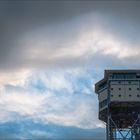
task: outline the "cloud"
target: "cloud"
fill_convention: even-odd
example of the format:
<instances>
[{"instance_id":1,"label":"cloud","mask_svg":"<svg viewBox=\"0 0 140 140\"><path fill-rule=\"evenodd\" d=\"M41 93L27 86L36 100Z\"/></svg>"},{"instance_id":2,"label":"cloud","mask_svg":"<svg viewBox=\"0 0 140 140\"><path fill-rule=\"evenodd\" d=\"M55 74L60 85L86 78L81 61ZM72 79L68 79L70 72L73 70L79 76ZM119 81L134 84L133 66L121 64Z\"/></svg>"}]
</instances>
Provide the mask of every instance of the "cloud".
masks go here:
<instances>
[{"instance_id":1,"label":"cloud","mask_svg":"<svg viewBox=\"0 0 140 140\"><path fill-rule=\"evenodd\" d=\"M38 2L36 3L18 2L14 4L10 3L2 3L6 7L1 9L3 14L4 18L3 23L1 27L3 31L4 35L1 42L2 42L0 50L0 70L7 71L7 70L28 69L50 68L63 67L76 67L84 66L92 60L99 60L95 57L97 53L98 54L102 54L101 57L107 57L111 56L116 58L116 60L120 60L128 62L131 57L135 60L139 58L140 51L139 50L139 33L137 29L139 28L139 21L136 15L139 13L139 7L138 9L139 2L108 2L108 4L104 3L96 2L91 2L81 3L69 2L69 4L66 2Z\"/></svg>"},{"instance_id":2,"label":"cloud","mask_svg":"<svg viewBox=\"0 0 140 140\"><path fill-rule=\"evenodd\" d=\"M15 85L20 84L20 85L24 84L24 80L30 75L30 70L26 69L20 69L22 70L8 71L1 71L0 74L1 79L0 80L0 86L2 86L8 84Z\"/></svg>"},{"instance_id":3,"label":"cloud","mask_svg":"<svg viewBox=\"0 0 140 140\"><path fill-rule=\"evenodd\" d=\"M24 46L30 46L30 49L28 49L26 60L30 63L31 63L33 67L48 67L46 68L57 67L67 68L74 67L92 67L89 62L94 61L98 61L99 65L103 63L109 63L107 62L102 60L100 64L100 60L103 57L109 58L112 57L118 61L122 61L129 62L129 58L138 59L139 57L140 52L139 47L139 42L134 43L136 44L131 44L130 41L121 39L121 40L115 35L104 29L105 28L102 24L100 28L98 27L96 28L97 25L94 22L92 23L96 25L91 25L91 24L87 26L84 22L83 25L79 25L79 31L81 27L83 30L79 32L78 37L77 35L75 40L74 38L70 36L68 40L62 35L58 40L54 37L53 39L50 38L49 40L45 39L47 35L45 33L42 37L37 36L38 40L36 39L32 41L28 41L28 37L25 42L29 42ZM72 23L65 23L67 24L63 27L59 26L55 29L59 28L63 30L63 29L66 25L67 28L70 24L75 25L77 21L72 21ZM70 32L65 30L64 35L65 35ZM91 19L92 15L91 14L88 20ZM75 34L74 29L73 30L73 34ZM61 34L61 31L57 34ZM96 62L94 66L95 68L96 66ZM110 59L110 63L112 64L111 61ZM80 18L79 23L81 20ZM53 32L53 29L49 29L52 30ZM33 33L36 34L38 33Z\"/></svg>"},{"instance_id":4,"label":"cloud","mask_svg":"<svg viewBox=\"0 0 140 140\"><path fill-rule=\"evenodd\" d=\"M105 139L105 136L104 129L100 128L94 129L84 129L73 127L67 127L60 125L51 124L51 123L46 125L44 124L36 123L29 119L21 119L20 121L4 123L0 125L0 133L1 139L12 139L10 138L17 139L44 139L48 140L52 139L54 140L59 139L63 140L68 139L68 138L72 140L74 139L91 140L89 139L101 140ZM12 131L11 129L12 127Z\"/></svg>"},{"instance_id":5,"label":"cloud","mask_svg":"<svg viewBox=\"0 0 140 140\"><path fill-rule=\"evenodd\" d=\"M97 97L94 93L93 89L94 85L103 75L103 69L118 68L139 68L138 60L140 52L139 45L139 26L140 21L138 17L139 15L139 2L115 2L98 2L94 1L82 2L68 2L64 1L60 2L50 2L43 1L39 2L15 1L13 2L2 2L0 5L0 17L1 21L0 26L0 78L0 124L9 125L8 130L9 136L15 138L19 137L24 139L26 137L30 138L29 135L33 136L36 132L40 138L49 136L55 138L59 137L58 133L59 131L47 133L44 131L47 127L43 127L42 124L48 125L50 124L57 125L52 128L57 128L57 126L65 127L61 130L72 127L67 130L64 136L60 130L60 132L66 139L68 134L76 138L83 138L87 139L90 134L86 135L81 129L85 131L91 129L105 126L97 119L98 109ZM22 118L25 124L29 122L28 128L37 123L42 125L38 129L36 125L28 134L23 135L20 132L24 132L24 125L22 125ZM10 121L14 123L19 122L16 129L22 128L21 129L18 135L11 135ZM103 138L99 134L103 134L98 131L95 135L99 138ZM78 134L70 133L75 130L75 127Z\"/></svg>"},{"instance_id":6,"label":"cloud","mask_svg":"<svg viewBox=\"0 0 140 140\"><path fill-rule=\"evenodd\" d=\"M36 72L32 74L28 77L22 85L19 83L15 85L5 85L1 92L0 109L3 115L0 116L0 121L2 122L15 121L21 117L30 118L34 120L34 121L38 121L46 124L51 123L67 126L75 126L81 128L89 128L104 127L102 123L98 121L97 114L97 97L95 100L95 95L92 94L92 81L93 80L89 79L90 75L83 75L84 72L80 72L80 70L75 70L71 71L69 70L64 72L60 70L58 75L58 72L51 72L52 75L49 75L50 71L42 72L40 73ZM43 85L40 88L40 82ZM15 115L13 113L17 115L15 119ZM40 89L43 88L43 90Z\"/></svg>"},{"instance_id":7,"label":"cloud","mask_svg":"<svg viewBox=\"0 0 140 140\"><path fill-rule=\"evenodd\" d=\"M94 101L93 102L94 99L91 95L85 96L83 94L81 98L80 95L67 96L65 95L62 96L58 95L49 95L54 97L45 97L48 95L40 95L20 93L11 93L7 94L6 92L6 95L1 95L0 105L1 105L0 109L2 114L0 117L1 124L2 122L15 121L20 118L20 116L31 118L35 121L39 121L46 124L50 122L56 124L67 126L75 126L81 128L94 128L101 125L99 121L97 121L97 113L94 108L96 107ZM11 114L16 113L16 119L15 116ZM79 98L79 101L76 100Z\"/></svg>"}]
</instances>

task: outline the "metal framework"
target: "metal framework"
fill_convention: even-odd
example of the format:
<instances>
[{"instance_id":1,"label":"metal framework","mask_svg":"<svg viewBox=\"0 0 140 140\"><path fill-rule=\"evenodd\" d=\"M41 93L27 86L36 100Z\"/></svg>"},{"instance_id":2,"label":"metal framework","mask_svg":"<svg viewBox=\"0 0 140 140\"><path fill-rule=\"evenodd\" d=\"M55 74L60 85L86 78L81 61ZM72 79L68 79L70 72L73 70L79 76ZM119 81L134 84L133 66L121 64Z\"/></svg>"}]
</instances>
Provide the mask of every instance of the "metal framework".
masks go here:
<instances>
[{"instance_id":1,"label":"metal framework","mask_svg":"<svg viewBox=\"0 0 140 140\"><path fill-rule=\"evenodd\" d=\"M110 91L109 89L110 81L108 81L108 96L107 103L106 120L106 139L109 140L140 140L140 102L135 102L137 103L131 102L133 103L127 102L121 102L111 103L110 100Z\"/></svg>"},{"instance_id":2,"label":"metal framework","mask_svg":"<svg viewBox=\"0 0 140 140\"><path fill-rule=\"evenodd\" d=\"M135 119L133 124L131 124L133 125L126 128L119 127L117 123L112 119L112 116L110 112L108 116L107 117L106 130L107 134L106 132L107 136L106 134L107 138L107 140L140 140L140 115L138 115L136 121Z\"/></svg>"}]
</instances>

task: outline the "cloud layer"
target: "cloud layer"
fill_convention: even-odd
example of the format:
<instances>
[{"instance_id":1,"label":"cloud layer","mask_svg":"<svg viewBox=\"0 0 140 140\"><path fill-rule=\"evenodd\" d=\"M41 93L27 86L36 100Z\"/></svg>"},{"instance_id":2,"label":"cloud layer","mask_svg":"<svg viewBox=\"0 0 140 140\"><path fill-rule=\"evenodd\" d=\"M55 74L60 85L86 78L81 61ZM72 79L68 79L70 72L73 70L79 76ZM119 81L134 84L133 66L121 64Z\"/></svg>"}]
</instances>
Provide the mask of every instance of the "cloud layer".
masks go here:
<instances>
[{"instance_id":1,"label":"cloud layer","mask_svg":"<svg viewBox=\"0 0 140 140\"><path fill-rule=\"evenodd\" d=\"M0 137L5 138L28 138L66 138L73 135L71 139L78 138L90 138L101 139L103 133L101 127L104 127L103 123L98 120L98 106L97 97L94 93L94 85L103 75L103 70L113 68L139 68L140 44L139 40L140 34L139 28L140 24L139 16L140 10L140 2L136 1L119 2L115 1L106 1L102 2L90 1L62 1L58 2L54 1L2 1L0 4L0 77L0 131ZM95 134L91 135L93 130ZM97 127L101 128L96 131Z\"/></svg>"},{"instance_id":2,"label":"cloud layer","mask_svg":"<svg viewBox=\"0 0 140 140\"><path fill-rule=\"evenodd\" d=\"M86 75L80 76L84 72L75 71L75 77L73 72L68 71L68 72L59 73L55 72L50 77L49 72L38 74L40 73L35 73L27 79L27 82L23 84L11 85L6 85L1 91L1 95L0 106L2 114L4 114L0 116L1 123L2 122L12 121L18 119L18 115L21 116L32 118L35 121L40 121L46 124L52 122L50 123L55 123L60 125L71 126L76 126L82 128L94 128L99 126L103 127L103 125L98 121L97 116L97 97L95 100L95 95L92 94L92 87L89 86L92 81L89 80L90 75ZM16 118L12 114L14 113L18 114ZM32 76L37 74L39 76Z\"/></svg>"},{"instance_id":3,"label":"cloud layer","mask_svg":"<svg viewBox=\"0 0 140 140\"><path fill-rule=\"evenodd\" d=\"M104 124L99 121L97 117L98 112L97 97L93 93L92 82L97 80L97 75L92 77L90 70L85 71L81 71L81 69L71 69L65 70L59 69L57 72L49 70L45 72L41 72L35 71L33 73L27 74L23 82L9 83L1 88L0 103L0 109L1 113L0 118L0 129L2 133L0 133L2 139L9 138L16 138L21 139L30 138L39 139L43 138L48 139L52 138L53 139L64 139L69 136L72 139L78 138L77 139L81 138L81 133L83 134L82 139L90 139L96 136L99 140L102 139L98 133L103 133L103 129L99 129L96 131L97 127L104 128ZM5 128L8 131L5 134ZM92 135L94 131L95 135Z\"/></svg>"},{"instance_id":4,"label":"cloud layer","mask_svg":"<svg viewBox=\"0 0 140 140\"><path fill-rule=\"evenodd\" d=\"M80 3L68 2L33 2L22 2L10 3L2 3L1 16L2 21L1 26L3 33L1 40L0 69L6 71L9 69L23 69L57 67L71 67L82 66L86 65L92 61L95 63L94 61L98 60L100 65L104 62L105 65L108 65L108 60L112 63L109 58L113 56L116 61L125 61L127 65L130 59L135 60L139 58L140 51L139 48L139 33L138 29L140 24L137 15L139 12L139 2L106 2L101 4L100 2L84 2ZM100 62L102 57L106 57L107 61ZM2 19L3 15L6 18ZM136 62L134 65L137 66ZM93 65L96 66L97 64Z\"/></svg>"}]
</instances>

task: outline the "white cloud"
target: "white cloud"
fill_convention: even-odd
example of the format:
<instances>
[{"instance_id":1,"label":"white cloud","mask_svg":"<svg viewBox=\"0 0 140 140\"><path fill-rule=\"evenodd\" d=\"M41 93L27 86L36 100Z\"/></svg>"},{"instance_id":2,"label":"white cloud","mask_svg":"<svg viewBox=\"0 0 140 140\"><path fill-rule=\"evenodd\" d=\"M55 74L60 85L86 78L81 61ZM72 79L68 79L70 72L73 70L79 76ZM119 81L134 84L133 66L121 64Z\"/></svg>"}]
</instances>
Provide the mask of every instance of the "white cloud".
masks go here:
<instances>
[{"instance_id":1,"label":"white cloud","mask_svg":"<svg viewBox=\"0 0 140 140\"><path fill-rule=\"evenodd\" d=\"M51 90L55 90L66 89L70 91L68 92L73 92L73 88L72 90L73 86L72 88L72 83L71 83L67 80L65 79L64 75L60 74L58 69L57 72L51 72L51 75L47 75L47 77L42 73L40 76L40 78L46 86L47 87Z\"/></svg>"},{"instance_id":2,"label":"white cloud","mask_svg":"<svg viewBox=\"0 0 140 140\"><path fill-rule=\"evenodd\" d=\"M52 134L45 131L37 130L32 130L30 133L33 135L39 137L37 136L42 137L48 137L52 136Z\"/></svg>"},{"instance_id":3,"label":"white cloud","mask_svg":"<svg viewBox=\"0 0 140 140\"><path fill-rule=\"evenodd\" d=\"M23 93L1 93L0 100L0 107L3 111L8 112L15 112L19 113L19 114L24 116L28 115L31 116L29 115L34 115L39 108L40 110L40 106L42 102L42 101L44 98L44 96L40 94Z\"/></svg>"},{"instance_id":4,"label":"white cloud","mask_svg":"<svg viewBox=\"0 0 140 140\"><path fill-rule=\"evenodd\" d=\"M98 120L97 115L97 100L95 100L95 96L94 95L90 93L90 94L83 93L79 91L79 93L75 93L74 91L76 86L82 86L75 82L77 76L81 76L77 78L80 78L85 75L83 75L79 71L75 71L74 76L75 74L75 80L72 76L69 80L65 77L66 75L71 76L74 71L73 70L70 74L70 69L68 72L64 73L62 72L58 74L59 73L54 72L54 74L47 76L48 73L44 74L44 73L38 75L34 73L36 78L41 78L48 89L42 93L38 92L33 93L31 88L35 88L34 87L30 87L30 89L27 85L25 85L30 83L28 78L28 83L19 86L24 87L22 88L27 88L26 92L14 91L6 91L6 89L1 89L0 100L0 108L2 115L0 115L0 122L15 121L21 117L30 118L34 120L34 121L38 121L47 124L47 123L51 123L68 126L73 126L83 128L94 128L100 126L101 126L102 123ZM82 88L86 93L87 88L85 83ZM31 82L34 80L38 80L31 76L30 78ZM69 89L63 91L63 88ZM12 114L15 114L16 112L16 117ZM77 84L77 85L72 86L74 85L72 84ZM59 84L59 80L61 81ZM58 90L56 93L56 89ZM85 80L87 80L86 77ZM68 93L70 92L71 94Z\"/></svg>"},{"instance_id":5,"label":"white cloud","mask_svg":"<svg viewBox=\"0 0 140 140\"><path fill-rule=\"evenodd\" d=\"M40 95L42 94L20 93L3 93L5 94L1 94L0 105L1 114L0 117L0 122L15 121L18 119L18 115L22 116L26 118L27 117L31 118L35 121L40 121L47 124L48 123L52 122L51 123L68 126L74 126L82 128L94 128L102 124L98 121L97 114L95 107L97 107L94 102L95 102L91 95L90 96L91 100L87 95L82 97L82 95L75 96L71 95L72 96L64 97L59 95L55 95L55 97L52 92L50 96L50 97L46 95L48 94ZM13 116L12 113L16 112L17 116L17 117Z\"/></svg>"},{"instance_id":6,"label":"white cloud","mask_svg":"<svg viewBox=\"0 0 140 140\"><path fill-rule=\"evenodd\" d=\"M17 85L22 84L23 85L25 81L24 80L29 76L30 72L30 70L28 69L22 69L20 70L11 71L7 71L3 72L5 71L0 71L0 78L1 76L0 81L0 86L2 86L6 84L16 85L19 84Z\"/></svg>"},{"instance_id":7,"label":"white cloud","mask_svg":"<svg viewBox=\"0 0 140 140\"><path fill-rule=\"evenodd\" d=\"M71 45L67 45L67 47L63 48L61 48L59 52L56 53L58 54L54 54L54 58L59 59L57 58L62 58L64 59L66 57L76 58L78 57L82 58L83 57L87 57L96 53L100 53L103 55L111 55L120 59L124 59L124 58L137 56L140 54L140 50L138 46L139 44L131 46L131 44L125 40L120 40L115 36L110 34L103 30L97 29L90 29L92 30L86 32L86 31L80 35L78 39Z\"/></svg>"}]
</instances>

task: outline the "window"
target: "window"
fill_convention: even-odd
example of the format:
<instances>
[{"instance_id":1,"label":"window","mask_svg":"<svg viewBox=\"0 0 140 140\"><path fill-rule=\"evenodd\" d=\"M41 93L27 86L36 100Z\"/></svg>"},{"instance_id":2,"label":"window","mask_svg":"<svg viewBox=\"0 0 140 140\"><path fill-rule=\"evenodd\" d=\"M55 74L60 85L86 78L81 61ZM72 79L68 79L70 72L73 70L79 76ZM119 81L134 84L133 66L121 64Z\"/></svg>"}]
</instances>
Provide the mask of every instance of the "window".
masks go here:
<instances>
[{"instance_id":1,"label":"window","mask_svg":"<svg viewBox=\"0 0 140 140\"><path fill-rule=\"evenodd\" d=\"M121 94L117 95L120 97L121 97Z\"/></svg>"},{"instance_id":2,"label":"window","mask_svg":"<svg viewBox=\"0 0 140 140\"><path fill-rule=\"evenodd\" d=\"M131 88L128 89L131 90Z\"/></svg>"},{"instance_id":3,"label":"window","mask_svg":"<svg viewBox=\"0 0 140 140\"><path fill-rule=\"evenodd\" d=\"M118 89L121 90L121 88Z\"/></svg>"},{"instance_id":4,"label":"window","mask_svg":"<svg viewBox=\"0 0 140 140\"><path fill-rule=\"evenodd\" d=\"M110 89L113 90L113 88Z\"/></svg>"},{"instance_id":5,"label":"window","mask_svg":"<svg viewBox=\"0 0 140 140\"><path fill-rule=\"evenodd\" d=\"M136 76L136 78L140 78L140 74L139 72Z\"/></svg>"},{"instance_id":6,"label":"window","mask_svg":"<svg viewBox=\"0 0 140 140\"><path fill-rule=\"evenodd\" d=\"M99 90L100 90L106 87L107 85L107 83L105 82L103 83L99 86Z\"/></svg>"},{"instance_id":7,"label":"window","mask_svg":"<svg viewBox=\"0 0 140 140\"><path fill-rule=\"evenodd\" d=\"M99 107L101 108L107 105L107 99L103 100L103 101L99 103Z\"/></svg>"},{"instance_id":8,"label":"window","mask_svg":"<svg viewBox=\"0 0 140 140\"><path fill-rule=\"evenodd\" d=\"M137 95L138 99L140 96L140 95Z\"/></svg>"},{"instance_id":9,"label":"window","mask_svg":"<svg viewBox=\"0 0 140 140\"><path fill-rule=\"evenodd\" d=\"M112 97L113 97L112 93L111 96Z\"/></svg>"},{"instance_id":10,"label":"window","mask_svg":"<svg viewBox=\"0 0 140 140\"><path fill-rule=\"evenodd\" d=\"M127 79L131 79L136 78L136 74L134 73L128 73L130 74L125 74L125 78Z\"/></svg>"},{"instance_id":11,"label":"window","mask_svg":"<svg viewBox=\"0 0 140 140\"><path fill-rule=\"evenodd\" d=\"M115 79L132 79L136 78L136 73L126 73L128 74L124 73L115 73L111 75L110 74L110 78ZM140 79L140 74L139 77ZM137 75L137 77L138 77L138 76Z\"/></svg>"},{"instance_id":12,"label":"window","mask_svg":"<svg viewBox=\"0 0 140 140\"><path fill-rule=\"evenodd\" d=\"M130 93L129 97L133 96L131 95Z\"/></svg>"},{"instance_id":13,"label":"window","mask_svg":"<svg viewBox=\"0 0 140 140\"><path fill-rule=\"evenodd\" d=\"M109 78L113 79L111 78L113 78L113 74L109 74Z\"/></svg>"},{"instance_id":14,"label":"window","mask_svg":"<svg viewBox=\"0 0 140 140\"><path fill-rule=\"evenodd\" d=\"M140 90L138 87L137 90Z\"/></svg>"},{"instance_id":15,"label":"window","mask_svg":"<svg viewBox=\"0 0 140 140\"><path fill-rule=\"evenodd\" d=\"M119 84L121 84L121 81L118 81Z\"/></svg>"},{"instance_id":16,"label":"window","mask_svg":"<svg viewBox=\"0 0 140 140\"><path fill-rule=\"evenodd\" d=\"M116 74L113 74L113 79L124 79L125 77L125 75L120 73Z\"/></svg>"}]
</instances>

